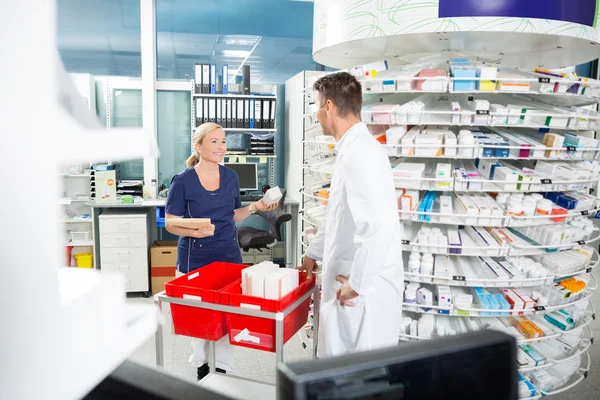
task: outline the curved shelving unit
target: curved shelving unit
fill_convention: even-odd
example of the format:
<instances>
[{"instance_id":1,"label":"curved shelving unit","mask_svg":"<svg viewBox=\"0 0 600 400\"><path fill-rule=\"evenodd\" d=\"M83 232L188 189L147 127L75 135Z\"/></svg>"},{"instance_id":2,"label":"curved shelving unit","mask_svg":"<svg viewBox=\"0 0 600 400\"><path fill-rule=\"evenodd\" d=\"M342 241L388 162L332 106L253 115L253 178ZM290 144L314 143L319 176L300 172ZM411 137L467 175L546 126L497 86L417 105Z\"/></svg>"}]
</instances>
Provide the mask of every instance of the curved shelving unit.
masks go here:
<instances>
[{"instance_id":1,"label":"curved shelving unit","mask_svg":"<svg viewBox=\"0 0 600 400\"><path fill-rule=\"evenodd\" d=\"M555 329L556 333L549 335L531 339L523 338L515 338L517 345L525 345L529 344L542 343L548 341L552 339L556 339L568 334L576 332L587 328L588 332L589 330L590 339L593 345L593 331L590 326L590 323L596 319L592 317L590 312L588 318L584 318L584 322L580 324L576 325L576 327L572 329L567 331L563 331ZM424 341L433 340L433 338L427 338L406 334L400 333L400 340L405 341ZM498 317L501 318L507 318L505 317Z\"/></svg>"},{"instance_id":2,"label":"curved shelving unit","mask_svg":"<svg viewBox=\"0 0 600 400\"><path fill-rule=\"evenodd\" d=\"M600 144L589 131L600 131L600 112L582 108L600 102L600 81L542 70L526 71L505 66L552 68L563 51L577 52L584 46L593 52L597 42L566 42L550 55L526 32L513 32L514 25L497 27L494 33L478 31L477 26L456 21L456 32L424 26L417 32L409 29L425 10L405 10L392 27L381 25L382 37L367 37L342 20L335 35L319 27L314 56L328 65L344 67L371 62L377 53L391 65L372 73L372 64L348 69L361 80L364 101L361 118L386 152L394 169L406 162L423 164L396 169L394 181L401 207L397 214L405 230L400 244L402 251L437 255L434 266L404 262L404 280L415 284L406 290L405 318L424 319L414 332L428 336L437 321L441 333L471 330L479 326L502 328L494 318L510 317L519 310L491 310L484 307L508 308L517 303L536 306L520 313L543 326L544 337L516 337L518 345L546 343L538 347L550 355L544 365L520 368L520 374L532 382L537 392L530 400L565 392L582 381L590 367L589 350L594 336L590 325L596 314L591 298L598 285L591 271L600 265L600 253L587 243L600 241L600 230L583 219L600 214L600 198L588 192L600 182ZM334 141L323 134L318 122L311 89L304 90L304 148L309 156L304 156L302 197L304 230L302 245L306 247L324 217L329 197L328 184L333 173ZM520 205L516 195L500 207L494 193L535 193L564 192L544 195L553 202L550 212L540 204L539 215L534 214L531 200ZM541 315L575 305L569 312L582 316L574 329L564 332L545 321ZM554 340L578 331L582 334L565 338L573 347L568 352ZM438 289L441 305L423 306L416 301L428 302ZM564 31L548 30L546 40L563 40ZM324 4L315 15L331 17L333 8ZM574 293L566 304L555 304L567 289ZM541 380L545 371L555 371L556 382ZM401 335L401 340L429 340L415 335ZM470 57L451 60L442 50L455 51L458 57ZM435 6L431 8L431 21L441 19ZM539 306L528 297L535 297L542 305L548 302L542 297L550 297L551 305ZM517 48L505 53L508 37ZM572 279L559 290L553 283ZM449 286L454 304L446 303ZM566 163L558 169L544 163ZM541 54L546 56L545 66L539 66ZM451 319L438 319L431 325L431 315ZM473 47L455 48L466 41ZM418 286L425 289L413 296L412 292ZM306 87L312 87L312 77L304 82ZM382 10L370 11L385 18ZM405 209L407 197L413 210ZM504 41L494 39L500 31ZM390 125L407 128L389 130ZM500 265L479 257L490 257ZM545 26L535 26L540 34ZM493 170L504 166L502 173ZM496 268L504 267L506 275ZM521 327L525 334L534 334ZM573 136L566 133L584 132Z\"/></svg>"},{"instance_id":3,"label":"curved shelving unit","mask_svg":"<svg viewBox=\"0 0 600 400\"><path fill-rule=\"evenodd\" d=\"M421 314L438 315L456 317L470 317L489 318L506 317L511 315L478 315L481 313L510 313L513 311L509 311L500 309L483 309L470 307L468 308L458 308L454 306L455 309L433 305L431 306L425 306L414 303L407 303L403 302L403 311ZM519 316L523 316L539 314L544 314L580 303L591 298L593 294L585 291L581 294L581 298L571 302L558 305L554 305L544 306L544 309L540 311L533 309L519 311ZM440 314L438 310L449 310L449 314ZM456 313L458 309L463 313ZM430 310L422 310L425 308ZM478 313L476 315L470 313Z\"/></svg>"},{"instance_id":4,"label":"curved shelving unit","mask_svg":"<svg viewBox=\"0 0 600 400\"><path fill-rule=\"evenodd\" d=\"M598 265L598 261L593 265L574 272L562 275L550 275L544 278L500 279L489 279L465 276L454 276L444 279L434 275L427 275L417 274L404 270L404 280L408 282L416 282L420 283L461 287L501 288L501 289L534 287L559 281L571 277L577 276L591 272L594 267ZM596 286L586 289L591 292L597 290L597 280L590 274L590 278L595 282Z\"/></svg>"}]
</instances>

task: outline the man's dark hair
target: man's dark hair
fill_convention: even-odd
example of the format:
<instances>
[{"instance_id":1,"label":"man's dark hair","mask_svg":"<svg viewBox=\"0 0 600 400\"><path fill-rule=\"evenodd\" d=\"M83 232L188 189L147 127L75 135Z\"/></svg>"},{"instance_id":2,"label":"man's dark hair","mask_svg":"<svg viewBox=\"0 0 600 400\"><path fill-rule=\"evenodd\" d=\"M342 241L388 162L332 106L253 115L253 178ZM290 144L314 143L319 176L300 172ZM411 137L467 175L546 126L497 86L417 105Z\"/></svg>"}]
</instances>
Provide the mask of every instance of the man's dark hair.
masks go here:
<instances>
[{"instance_id":1,"label":"man's dark hair","mask_svg":"<svg viewBox=\"0 0 600 400\"><path fill-rule=\"evenodd\" d=\"M361 85L354 76L346 72L339 72L324 76L316 81L313 87L314 90L320 93L323 101L330 100L335 104L341 117L344 117L350 113L360 117L362 106L362 90Z\"/></svg>"}]
</instances>

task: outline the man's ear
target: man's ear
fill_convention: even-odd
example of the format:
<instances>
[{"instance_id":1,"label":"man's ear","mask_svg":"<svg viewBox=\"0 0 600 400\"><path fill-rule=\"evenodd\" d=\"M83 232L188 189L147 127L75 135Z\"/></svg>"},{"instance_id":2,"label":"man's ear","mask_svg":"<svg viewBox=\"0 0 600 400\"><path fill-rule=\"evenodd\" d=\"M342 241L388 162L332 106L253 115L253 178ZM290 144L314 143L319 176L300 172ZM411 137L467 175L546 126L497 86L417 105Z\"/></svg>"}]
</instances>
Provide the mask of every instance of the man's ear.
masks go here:
<instances>
[{"instance_id":1,"label":"man's ear","mask_svg":"<svg viewBox=\"0 0 600 400\"><path fill-rule=\"evenodd\" d=\"M331 99L328 99L326 102L326 111L328 115L331 115L333 113L334 105L334 104Z\"/></svg>"}]
</instances>

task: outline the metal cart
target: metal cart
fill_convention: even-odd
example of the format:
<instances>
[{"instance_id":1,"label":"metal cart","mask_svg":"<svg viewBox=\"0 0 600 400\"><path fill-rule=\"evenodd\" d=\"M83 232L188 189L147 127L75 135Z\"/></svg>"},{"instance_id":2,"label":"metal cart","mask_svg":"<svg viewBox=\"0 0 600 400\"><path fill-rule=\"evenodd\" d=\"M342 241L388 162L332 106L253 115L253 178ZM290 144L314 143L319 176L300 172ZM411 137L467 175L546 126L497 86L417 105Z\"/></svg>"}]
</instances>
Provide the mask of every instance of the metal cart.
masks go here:
<instances>
[{"instance_id":1,"label":"metal cart","mask_svg":"<svg viewBox=\"0 0 600 400\"><path fill-rule=\"evenodd\" d=\"M275 346L276 364L283 362L284 332L284 318L292 312L312 295L316 293L313 304L313 354L316 355L318 332L318 320L320 305L319 285L315 285L287 308L281 312L272 312L229 306L189 299L167 296L164 291L154 295L154 301L162 312L162 303L169 303L183 305L234 314L270 319L276 321ZM211 372L199 384L229 397L243 399L258 399L263 400L276 398L276 386L266 383L214 372L216 365L215 342L209 341L208 363ZM160 324L155 334L156 348L156 363L158 367L164 367L163 333L163 328Z\"/></svg>"}]
</instances>

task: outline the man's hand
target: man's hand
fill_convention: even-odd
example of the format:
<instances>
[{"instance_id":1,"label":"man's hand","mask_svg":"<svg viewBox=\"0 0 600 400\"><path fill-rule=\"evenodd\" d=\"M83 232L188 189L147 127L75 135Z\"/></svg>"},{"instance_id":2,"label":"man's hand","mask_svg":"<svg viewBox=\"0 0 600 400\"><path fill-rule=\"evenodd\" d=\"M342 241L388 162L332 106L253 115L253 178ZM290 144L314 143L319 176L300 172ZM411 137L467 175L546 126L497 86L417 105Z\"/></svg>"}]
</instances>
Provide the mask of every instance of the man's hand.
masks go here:
<instances>
[{"instance_id":1,"label":"man's hand","mask_svg":"<svg viewBox=\"0 0 600 400\"><path fill-rule=\"evenodd\" d=\"M342 306L354 306L356 305L355 301L350 301L360 295L352 289L349 285L349 278L340 275L335 279L343 285L337 292L336 296Z\"/></svg>"},{"instance_id":2,"label":"man's hand","mask_svg":"<svg viewBox=\"0 0 600 400\"><path fill-rule=\"evenodd\" d=\"M305 271L307 274L307 280L311 280L314 273L317 269L317 262L313 259L307 256L304 256L302 266L297 267L298 270Z\"/></svg>"}]
</instances>

